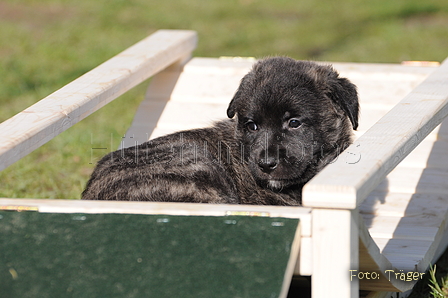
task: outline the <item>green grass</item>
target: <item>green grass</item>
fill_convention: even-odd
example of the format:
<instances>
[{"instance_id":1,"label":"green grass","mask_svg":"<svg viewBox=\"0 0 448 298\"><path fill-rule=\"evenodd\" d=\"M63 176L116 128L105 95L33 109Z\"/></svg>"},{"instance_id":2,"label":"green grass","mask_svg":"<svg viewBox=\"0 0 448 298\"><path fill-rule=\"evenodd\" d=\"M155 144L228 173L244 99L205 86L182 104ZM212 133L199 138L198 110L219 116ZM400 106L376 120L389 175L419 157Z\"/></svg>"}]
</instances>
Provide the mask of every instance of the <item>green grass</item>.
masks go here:
<instances>
[{"instance_id":1,"label":"green grass","mask_svg":"<svg viewBox=\"0 0 448 298\"><path fill-rule=\"evenodd\" d=\"M436 266L432 267L431 266L430 272L431 280L430 278L430 283L432 283L428 286L431 288L431 295L436 298L443 298L448 297L448 276L443 277L439 282L439 280L436 276Z\"/></svg>"},{"instance_id":2,"label":"green grass","mask_svg":"<svg viewBox=\"0 0 448 298\"><path fill-rule=\"evenodd\" d=\"M448 297L448 253L445 252L444 256L439 259L436 265L430 267L430 269L426 272L425 277L421 280L415 285L411 294L408 298L444 298Z\"/></svg>"},{"instance_id":3,"label":"green grass","mask_svg":"<svg viewBox=\"0 0 448 298\"><path fill-rule=\"evenodd\" d=\"M236 56L261 57L271 55L287 55L297 59L309 59L331 61L374 62L389 62L398 63L404 60L426 60L443 61L448 55L448 0L382 0L374 1L352 0L339 1L327 0L211 0L207 1L193 0L152 1L148 0L2 0L0 7L0 123L150 34L159 29L193 29L199 33L199 46L193 55L205 57ZM0 173L0 197L79 199L82 190L93 168L93 164L104 152L90 152L92 146L117 147L121 137L125 132L144 93L147 82L137 87Z\"/></svg>"}]
</instances>

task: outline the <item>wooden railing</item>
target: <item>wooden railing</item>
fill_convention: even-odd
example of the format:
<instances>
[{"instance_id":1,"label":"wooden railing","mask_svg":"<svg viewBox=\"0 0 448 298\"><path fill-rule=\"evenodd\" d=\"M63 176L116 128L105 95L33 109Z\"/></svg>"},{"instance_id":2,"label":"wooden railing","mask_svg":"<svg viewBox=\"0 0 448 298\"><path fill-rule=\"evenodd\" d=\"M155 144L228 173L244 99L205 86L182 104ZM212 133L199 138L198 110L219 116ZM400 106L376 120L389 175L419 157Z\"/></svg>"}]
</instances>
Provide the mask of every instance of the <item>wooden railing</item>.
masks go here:
<instances>
[{"instance_id":1,"label":"wooden railing","mask_svg":"<svg viewBox=\"0 0 448 298\"><path fill-rule=\"evenodd\" d=\"M160 30L107 61L69 84L9 119L0 124L0 171L25 156L86 117L124 93L177 61L191 54L197 43L197 34L193 31L167 30Z\"/></svg>"}]
</instances>

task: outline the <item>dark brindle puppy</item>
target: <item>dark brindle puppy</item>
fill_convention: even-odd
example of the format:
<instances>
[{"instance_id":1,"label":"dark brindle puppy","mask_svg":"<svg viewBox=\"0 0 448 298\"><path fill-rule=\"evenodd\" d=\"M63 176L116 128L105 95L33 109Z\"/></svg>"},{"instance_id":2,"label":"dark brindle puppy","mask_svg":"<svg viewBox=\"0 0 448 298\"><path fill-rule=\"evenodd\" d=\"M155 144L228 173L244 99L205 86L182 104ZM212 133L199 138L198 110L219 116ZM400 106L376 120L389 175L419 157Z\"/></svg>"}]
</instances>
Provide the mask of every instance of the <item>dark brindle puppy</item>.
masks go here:
<instances>
[{"instance_id":1,"label":"dark brindle puppy","mask_svg":"<svg viewBox=\"0 0 448 298\"><path fill-rule=\"evenodd\" d=\"M351 143L352 129L357 129L359 108L356 87L330 67L283 57L265 59L255 64L253 68L243 79L227 110L228 117L232 119L222 121L209 128L184 131L161 137L140 145L111 153L100 160L81 198L91 200L120 200L250 204L295 205L301 204L301 190L303 185Z\"/></svg>"}]
</instances>

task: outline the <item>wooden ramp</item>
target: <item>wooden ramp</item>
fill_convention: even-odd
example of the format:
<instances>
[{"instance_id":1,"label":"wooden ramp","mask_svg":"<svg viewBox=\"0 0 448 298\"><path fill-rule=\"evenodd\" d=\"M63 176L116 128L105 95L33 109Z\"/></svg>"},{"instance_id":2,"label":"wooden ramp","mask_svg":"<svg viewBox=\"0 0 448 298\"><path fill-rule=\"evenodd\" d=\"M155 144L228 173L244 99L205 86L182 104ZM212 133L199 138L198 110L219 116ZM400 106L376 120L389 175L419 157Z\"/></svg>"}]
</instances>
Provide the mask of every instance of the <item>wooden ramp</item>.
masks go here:
<instances>
[{"instance_id":1,"label":"wooden ramp","mask_svg":"<svg viewBox=\"0 0 448 298\"><path fill-rule=\"evenodd\" d=\"M301 247L295 258L289 258L288 269L295 265L294 274L312 276L313 297L357 297L359 288L374 291L404 292L410 290L432 262L446 249L448 242L448 121L442 122L448 113L448 62L438 67L421 67L387 64L333 63L334 68L358 86L361 104L361 119L355 142L333 163L316 176L304 189L304 207L268 207L263 212L289 218L291 209L300 223L300 240L293 250ZM227 106L241 79L250 69L255 60L239 58L188 58L197 40L192 32L172 31L159 31L150 43L132 47L112 60L84 75L91 80L72 83L20 114L0 125L0 169L25 155L128 89L158 72L153 78L132 125L123 139L121 147L128 147L173 131L206 126L224 117ZM217 207L205 205L171 204L144 203L136 207L130 203L120 203L119 207L106 202L71 202L0 199L0 206L34 206L41 212L117 213L117 208L143 214L202 215ZM260 215L260 206L237 206L243 215ZM48 110L54 100L59 100L61 110L52 111L45 121ZM30 119L36 129L31 129L16 124ZM219 206L220 212L235 211L235 206ZM117 75L102 79L102 74ZM281 295L271 297L286 297L284 290ZM163 48L161 55L155 48ZM184 213L186 208L194 211Z\"/></svg>"},{"instance_id":2,"label":"wooden ramp","mask_svg":"<svg viewBox=\"0 0 448 298\"><path fill-rule=\"evenodd\" d=\"M175 204L167 204L147 206L143 203L126 204L114 202L99 203L93 202L86 204L80 201L68 204L62 200L53 202L31 200L25 203L40 211L16 212L0 211L0 297L183 297L188 298L207 297L286 297L299 250L300 238L299 213L291 208L288 213L284 207L276 213L275 208L254 208L252 216L243 215L238 208L215 206L202 210L190 204L180 207ZM9 207L18 202L11 201Z\"/></svg>"}]
</instances>

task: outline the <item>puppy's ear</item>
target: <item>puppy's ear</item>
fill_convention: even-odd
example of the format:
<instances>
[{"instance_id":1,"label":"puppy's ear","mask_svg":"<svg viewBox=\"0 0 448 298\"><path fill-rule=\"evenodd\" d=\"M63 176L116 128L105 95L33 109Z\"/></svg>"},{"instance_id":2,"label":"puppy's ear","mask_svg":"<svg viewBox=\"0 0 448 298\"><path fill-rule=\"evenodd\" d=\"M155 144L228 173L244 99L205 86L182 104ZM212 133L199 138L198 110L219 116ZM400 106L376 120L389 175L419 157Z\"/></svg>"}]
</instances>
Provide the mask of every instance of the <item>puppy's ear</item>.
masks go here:
<instances>
[{"instance_id":1,"label":"puppy's ear","mask_svg":"<svg viewBox=\"0 0 448 298\"><path fill-rule=\"evenodd\" d=\"M235 94L228 107L227 112L227 116L232 119L241 107L243 103L242 102L246 96L244 95L249 96L250 92L253 88L251 83L253 75L253 71L251 71L243 77L239 86Z\"/></svg>"},{"instance_id":2,"label":"puppy's ear","mask_svg":"<svg viewBox=\"0 0 448 298\"><path fill-rule=\"evenodd\" d=\"M358 126L359 108L358 96L356 86L348 80L344 78L334 78L336 79L331 79L329 96L335 104L337 104L346 114L350 120L352 124L354 130L356 130Z\"/></svg>"},{"instance_id":3,"label":"puppy's ear","mask_svg":"<svg viewBox=\"0 0 448 298\"><path fill-rule=\"evenodd\" d=\"M236 93L230 103L227 110L227 114L228 118L232 118L235 116L237 109L237 107L239 104L241 92L239 88Z\"/></svg>"}]
</instances>

